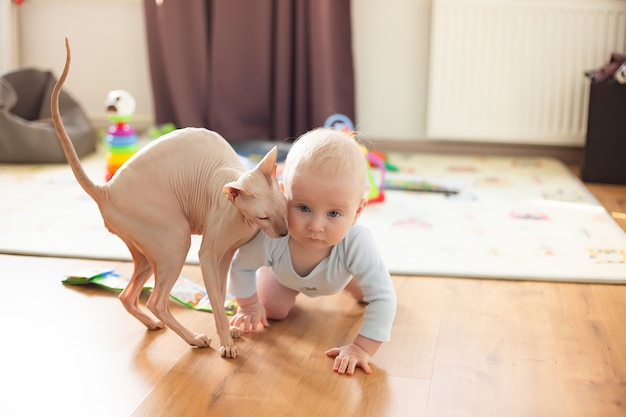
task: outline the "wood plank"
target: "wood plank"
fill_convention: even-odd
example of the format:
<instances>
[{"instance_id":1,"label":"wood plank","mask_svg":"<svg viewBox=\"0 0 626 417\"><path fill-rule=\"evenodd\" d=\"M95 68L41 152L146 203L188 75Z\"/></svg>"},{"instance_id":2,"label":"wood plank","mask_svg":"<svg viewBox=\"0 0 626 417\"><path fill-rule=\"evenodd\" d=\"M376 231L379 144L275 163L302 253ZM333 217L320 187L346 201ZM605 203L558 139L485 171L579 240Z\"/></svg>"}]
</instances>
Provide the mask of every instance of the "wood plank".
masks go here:
<instances>
[{"instance_id":1,"label":"wood plank","mask_svg":"<svg viewBox=\"0 0 626 417\"><path fill-rule=\"evenodd\" d=\"M384 416L405 415L428 416L455 415L461 416L624 415L626 392L626 336L620 331L626 311L626 286L393 276L400 302L392 340L374 356L372 375L339 376L331 371L332 362L323 351L353 338L363 309L344 294L316 299L301 297L292 317L238 340L241 356L235 360L221 359L215 348L191 349L170 330L149 332L123 309L114 293L98 288L64 286L59 282L63 272L81 266L113 266L121 272L130 272L131 264L0 255L0 271L5 278L6 301L0 307L6 337L2 345L0 381L11 387L3 393L0 410L4 416L63 410L64 415L207 415L248 415L253 409L256 415L335 415ZM216 337L211 314L193 311L172 303L173 312L187 326ZM191 279L200 279L198 267L185 267L185 272ZM40 393L41 401L29 401L33 392Z\"/></svg>"},{"instance_id":2,"label":"wood plank","mask_svg":"<svg viewBox=\"0 0 626 417\"><path fill-rule=\"evenodd\" d=\"M486 416L519 415L547 416L562 415L564 395L561 388L556 352L544 303L544 293L540 290L545 284L502 281L458 280L449 282L449 304L443 314L433 374L428 415Z\"/></svg>"}]
</instances>

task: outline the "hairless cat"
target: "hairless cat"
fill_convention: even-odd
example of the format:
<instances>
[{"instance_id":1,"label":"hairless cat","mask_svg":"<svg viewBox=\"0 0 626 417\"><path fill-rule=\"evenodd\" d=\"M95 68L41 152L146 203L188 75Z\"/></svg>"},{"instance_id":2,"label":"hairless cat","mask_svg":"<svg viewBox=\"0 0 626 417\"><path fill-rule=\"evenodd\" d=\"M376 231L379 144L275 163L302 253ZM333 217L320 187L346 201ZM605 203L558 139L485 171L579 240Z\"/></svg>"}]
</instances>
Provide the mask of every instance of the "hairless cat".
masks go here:
<instances>
[{"instance_id":1,"label":"hairless cat","mask_svg":"<svg viewBox=\"0 0 626 417\"><path fill-rule=\"evenodd\" d=\"M206 335L193 333L176 320L169 310L170 292L180 274L190 247L192 234L202 235L199 258L204 284L212 306L216 328L220 341L221 357L236 358L238 353L233 338L239 336L240 329L230 328L224 308L227 273L233 255L237 248L250 240L261 230L273 238L287 235L286 202L276 178L277 147L270 150L254 169L248 171L229 143L218 134L207 129L193 128L179 129L149 143L126 162L106 184L98 185L90 180L82 166L62 121L59 109L59 94L68 74L71 58L69 42L66 37L66 60L64 70L53 90L51 108L54 126L69 164L78 183L97 204L106 227L126 244L133 258L134 270L129 283L119 297L126 310L150 329L170 328L193 347L208 347L211 341ZM154 274L155 286L146 304L152 314L139 307L139 297L145 283Z\"/></svg>"}]
</instances>

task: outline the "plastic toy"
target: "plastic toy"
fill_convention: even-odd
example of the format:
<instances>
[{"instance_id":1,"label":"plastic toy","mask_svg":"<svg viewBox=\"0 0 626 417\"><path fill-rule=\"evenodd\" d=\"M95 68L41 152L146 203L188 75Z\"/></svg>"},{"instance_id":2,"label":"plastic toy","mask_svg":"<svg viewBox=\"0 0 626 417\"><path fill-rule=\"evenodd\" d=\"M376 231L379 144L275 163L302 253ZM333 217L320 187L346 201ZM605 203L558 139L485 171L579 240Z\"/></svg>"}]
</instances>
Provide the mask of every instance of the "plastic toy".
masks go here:
<instances>
[{"instance_id":1,"label":"plastic toy","mask_svg":"<svg viewBox=\"0 0 626 417\"><path fill-rule=\"evenodd\" d=\"M385 198L384 191L386 167L384 161L375 154L370 152L363 146L361 146L364 153L370 164L370 167L375 166L380 170L381 176L380 181L380 185L377 185L370 169L368 169L368 177L369 187L368 198L368 202L383 202Z\"/></svg>"},{"instance_id":2,"label":"plastic toy","mask_svg":"<svg viewBox=\"0 0 626 417\"><path fill-rule=\"evenodd\" d=\"M379 155L369 151L364 145L359 144L368 162L368 170L367 174L368 186L368 203L381 202L385 200L384 190L386 167L384 160ZM326 119L324 127L340 130L347 133L353 137L357 137L352 120L344 114L333 114ZM373 167L377 167L380 171L380 182L377 184L371 169Z\"/></svg>"},{"instance_id":3,"label":"plastic toy","mask_svg":"<svg viewBox=\"0 0 626 417\"><path fill-rule=\"evenodd\" d=\"M149 134L151 139L156 139L162 136L175 130L176 130L176 125L172 123L165 123L165 124L152 127L149 130Z\"/></svg>"},{"instance_id":4,"label":"plastic toy","mask_svg":"<svg viewBox=\"0 0 626 417\"><path fill-rule=\"evenodd\" d=\"M133 127L129 125L135 110L136 102L132 95L124 90L112 90L107 96L105 103L107 113L109 113L109 120L114 124L107 129L106 142L107 153L106 157L107 163L105 180L108 182L119 168L125 162L138 151L138 138Z\"/></svg>"},{"instance_id":5,"label":"plastic toy","mask_svg":"<svg viewBox=\"0 0 626 417\"><path fill-rule=\"evenodd\" d=\"M395 172L399 171L399 168L388 161L385 153L378 151L369 151L371 154L378 158L383 162L385 167L387 171Z\"/></svg>"}]
</instances>

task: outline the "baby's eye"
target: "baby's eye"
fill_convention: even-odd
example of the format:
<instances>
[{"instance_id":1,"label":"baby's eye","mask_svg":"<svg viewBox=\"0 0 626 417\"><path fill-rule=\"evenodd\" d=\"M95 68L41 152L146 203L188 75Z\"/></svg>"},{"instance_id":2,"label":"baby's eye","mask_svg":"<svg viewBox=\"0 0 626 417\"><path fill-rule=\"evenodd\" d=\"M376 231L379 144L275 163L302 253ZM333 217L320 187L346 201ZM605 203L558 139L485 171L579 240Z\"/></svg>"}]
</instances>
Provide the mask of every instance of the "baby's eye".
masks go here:
<instances>
[{"instance_id":1,"label":"baby's eye","mask_svg":"<svg viewBox=\"0 0 626 417\"><path fill-rule=\"evenodd\" d=\"M329 217L335 218L340 216L341 214L337 211L330 211L328 214Z\"/></svg>"},{"instance_id":2,"label":"baby's eye","mask_svg":"<svg viewBox=\"0 0 626 417\"><path fill-rule=\"evenodd\" d=\"M310 210L307 206L303 205L299 205L297 208L302 212L306 213L310 212Z\"/></svg>"}]
</instances>

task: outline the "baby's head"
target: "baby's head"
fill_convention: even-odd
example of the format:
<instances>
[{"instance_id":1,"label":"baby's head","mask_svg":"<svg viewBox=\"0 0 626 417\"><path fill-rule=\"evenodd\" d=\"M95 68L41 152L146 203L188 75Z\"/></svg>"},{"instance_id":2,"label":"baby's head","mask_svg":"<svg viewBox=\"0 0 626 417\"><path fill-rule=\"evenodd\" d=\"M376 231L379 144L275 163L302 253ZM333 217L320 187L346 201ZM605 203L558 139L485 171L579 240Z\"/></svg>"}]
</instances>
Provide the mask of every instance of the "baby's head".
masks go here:
<instances>
[{"instance_id":1,"label":"baby's head","mask_svg":"<svg viewBox=\"0 0 626 417\"><path fill-rule=\"evenodd\" d=\"M284 188L289 189L294 178L300 176L313 176L331 181L338 179L351 190L346 190L346 199L350 196L360 199L364 197L367 179L367 164L366 159L356 139L344 132L335 129L325 128L318 128L303 134L292 146L287 156L283 173Z\"/></svg>"}]
</instances>

